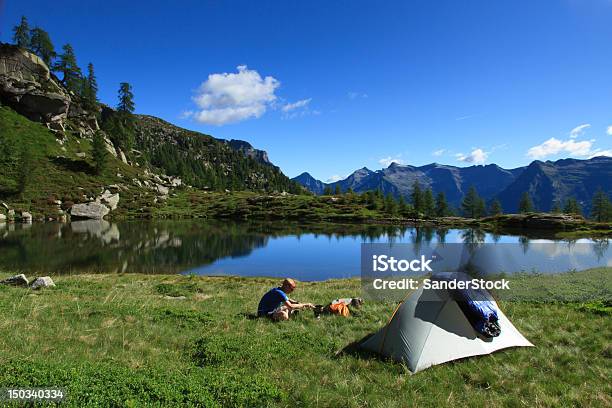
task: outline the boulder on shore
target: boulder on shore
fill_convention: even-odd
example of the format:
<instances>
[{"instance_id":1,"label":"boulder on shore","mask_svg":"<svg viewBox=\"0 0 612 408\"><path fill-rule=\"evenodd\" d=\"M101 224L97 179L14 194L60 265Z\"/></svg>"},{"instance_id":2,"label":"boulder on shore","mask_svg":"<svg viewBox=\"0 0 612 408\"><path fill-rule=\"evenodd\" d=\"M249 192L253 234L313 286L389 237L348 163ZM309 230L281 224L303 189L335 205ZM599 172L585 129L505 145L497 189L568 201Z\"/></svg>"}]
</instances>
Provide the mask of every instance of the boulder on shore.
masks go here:
<instances>
[{"instance_id":1,"label":"boulder on shore","mask_svg":"<svg viewBox=\"0 0 612 408\"><path fill-rule=\"evenodd\" d=\"M56 286L52 279L48 276L44 276L46 277L39 277L35 279L31 286L31 289L35 290L43 288L51 287L55 287Z\"/></svg>"},{"instance_id":2,"label":"boulder on shore","mask_svg":"<svg viewBox=\"0 0 612 408\"><path fill-rule=\"evenodd\" d=\"M24 223L32 223L32 216L29 212L25 212L25 211L21 213L21 221Z\"/></svg>"},{"instance_id":3,"label":"boulder on shore","mask_svg":"<svg viewBox=\"0 0 612 408\"><path fill-rule=\"evenodd\" d=\"M102 195L97 198L96 201L106 205L110 208L111 211L116 209L117 208L120 197L119 198L119 193L112 194L107 188L102 194Z\"/></svg>"},{"instance_id":4,"label":"boulder on shore","mask_svg":"<svg viewBox=\"0 0 612 408\"><path fill-rule=\"evenodd\" d=\"M24 274L19 274L0 281L0 284L3 284L17 286L28 286L29 282L27 278Z\"/></svg>"},{"instance_id":5,"label":"boulder on shore","mask_svg":"<svg viewBox=\"0 0 612 408\"><path fill-rule=\"evenodd\" d=\"M70 212L71 216L76 218L97 219L101 219L110 212L109 208L105 205L98 202L89 202L91 203L78 204L72 205Z\"/></svg>"}]
</instances>

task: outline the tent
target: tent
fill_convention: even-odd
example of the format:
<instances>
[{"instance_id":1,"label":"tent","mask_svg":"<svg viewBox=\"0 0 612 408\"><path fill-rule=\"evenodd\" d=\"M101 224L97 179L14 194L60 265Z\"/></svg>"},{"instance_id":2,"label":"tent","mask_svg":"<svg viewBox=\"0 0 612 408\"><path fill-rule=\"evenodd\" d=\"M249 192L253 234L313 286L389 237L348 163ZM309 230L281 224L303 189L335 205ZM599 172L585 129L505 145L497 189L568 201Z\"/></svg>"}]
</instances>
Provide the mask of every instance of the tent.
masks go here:
<instances>
[{"instance_id":1,"label":"tent","mask_svg":"<svg viewBox=\"0 0 612 408\"><path fill-rule=\"evenodd\" d=\"M370 337L362 341L359 347L385 356L406 364L411 372L415 373L431 366L454 360L472 356L488 354L498 350L510 347L524 347L533 346L512 324L496 305L501 333L498 337L486 338L479 335L470 324L457 303L445 290L425 289L421 287L397 307L388 324Z\"/></svg>"}]
</instances>

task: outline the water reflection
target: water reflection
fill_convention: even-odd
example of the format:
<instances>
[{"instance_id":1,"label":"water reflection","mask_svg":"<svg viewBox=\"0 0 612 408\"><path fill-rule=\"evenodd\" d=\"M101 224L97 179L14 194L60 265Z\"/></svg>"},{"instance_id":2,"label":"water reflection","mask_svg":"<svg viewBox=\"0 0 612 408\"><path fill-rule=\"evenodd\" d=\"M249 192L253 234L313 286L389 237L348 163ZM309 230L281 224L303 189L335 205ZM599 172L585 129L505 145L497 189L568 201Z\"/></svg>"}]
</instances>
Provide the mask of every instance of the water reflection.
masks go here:
<instances>
[{"instance_id":1,"label":"water reflection","mask_svg":"<svg viewBox=\"0 0 612 408\"><path fill-rule=\"evenodd\" d=\"M391 245L398 243L411 243L417 248L424 245L464 242L474 250L486 243L518 243L524 253L543 250L536 243L553 241L537 239L544 236L531 237L488 233L478 229L446 229L401 227L385 225L342 225L326 224L302 225L293 223L263 222L240 223L193 221L133 221L116 223L89 220L62 224L0 224L0 269L36 272L63 273L94 272L189 273L271 276L291 275L299 279L312 280L356 276L360 271L360 244L382 242ZM610 256L609 240L603 238L588 246L594 259L605 262ZM574 248L576 241L561 241L550 247L566 253ZM581 240L577 242L594 242L589 240Z\"/></svg>"}]
</instances>

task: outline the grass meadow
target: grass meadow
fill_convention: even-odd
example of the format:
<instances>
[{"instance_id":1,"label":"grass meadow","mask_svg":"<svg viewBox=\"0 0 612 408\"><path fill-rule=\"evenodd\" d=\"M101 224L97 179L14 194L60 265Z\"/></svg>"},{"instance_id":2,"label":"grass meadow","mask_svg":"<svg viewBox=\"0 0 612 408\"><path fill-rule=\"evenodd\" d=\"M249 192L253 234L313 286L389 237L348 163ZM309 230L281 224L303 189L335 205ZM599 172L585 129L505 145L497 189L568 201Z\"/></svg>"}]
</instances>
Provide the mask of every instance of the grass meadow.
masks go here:
<instances>
[{"instance_id":1,"label":"grass meadow","mask_svg":"<svg viewBox=\"0 0 612 408\"><path fill-rule=\"evenodd\" d=\"M371 356L339 352L346 346L385 325L397 304L371 302L348 318L324 316L317 321L309 310L299 314L296 319L281 324L251 317L262 294L278 283L275 279L165 275L112 274L96 275L53 276L58 287L35 292L24 288L0 286L0 387L63 387L67 393L63 406L77 407L96 406L317 407L496 406L603 406L612 406L612 332L609 297L601 301L536 303L525 301L503 301L499 304L514 324L537 347L510 349L486 356L448 363L411 375L405 366ZM334 298L361 295L359 279L299 283L294 298L323 304ZM576 276L567 278L559 294L576 285ZM610 268L595 270L596 279L609 276ZM609 296L609 280L602 283Z\"/></svg>"}]
</instances>

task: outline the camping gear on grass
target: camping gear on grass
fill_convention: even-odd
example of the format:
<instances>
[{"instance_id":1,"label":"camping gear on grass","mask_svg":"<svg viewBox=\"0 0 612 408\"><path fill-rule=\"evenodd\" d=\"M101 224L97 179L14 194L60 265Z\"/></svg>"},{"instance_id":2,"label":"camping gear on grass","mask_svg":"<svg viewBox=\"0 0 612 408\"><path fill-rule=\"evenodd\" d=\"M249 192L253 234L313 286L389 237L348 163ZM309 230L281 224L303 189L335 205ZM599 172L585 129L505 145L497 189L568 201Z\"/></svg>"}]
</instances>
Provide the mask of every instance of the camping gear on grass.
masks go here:
<instances>
[{"instance_id":1,"label":"camping gear on grass","mask_svg":"<svg viewBox=\"0 0 612 408\"><path fill-rule=\"evenodd\" d=\"M425 289L421 287L400 304L396 309L387 325L360 343L359 347L388 357L396 361L405 363L411 372L415 373L437 364L472 356L488 354L498 350L510 347L524 347L533 346L513 325L493 300L501 330L499 336L485 338L476 332L454 297L447 290Z\"/></svg>"},{"instance_id":2,"label":"camping gear on grass","mask_svg":"<svg viewBox=\"0 0 612 408\"><path fill-rule=\"evenodd\" d=\"M334 300L326 306L320 305L315 305L314 314L317 319L323 314L331 314L346 317L350 316L350 310L349 306L356 308L360 308L363 303L363 299L359 298L341 298Z\"/></svg>"}]
</instances>

